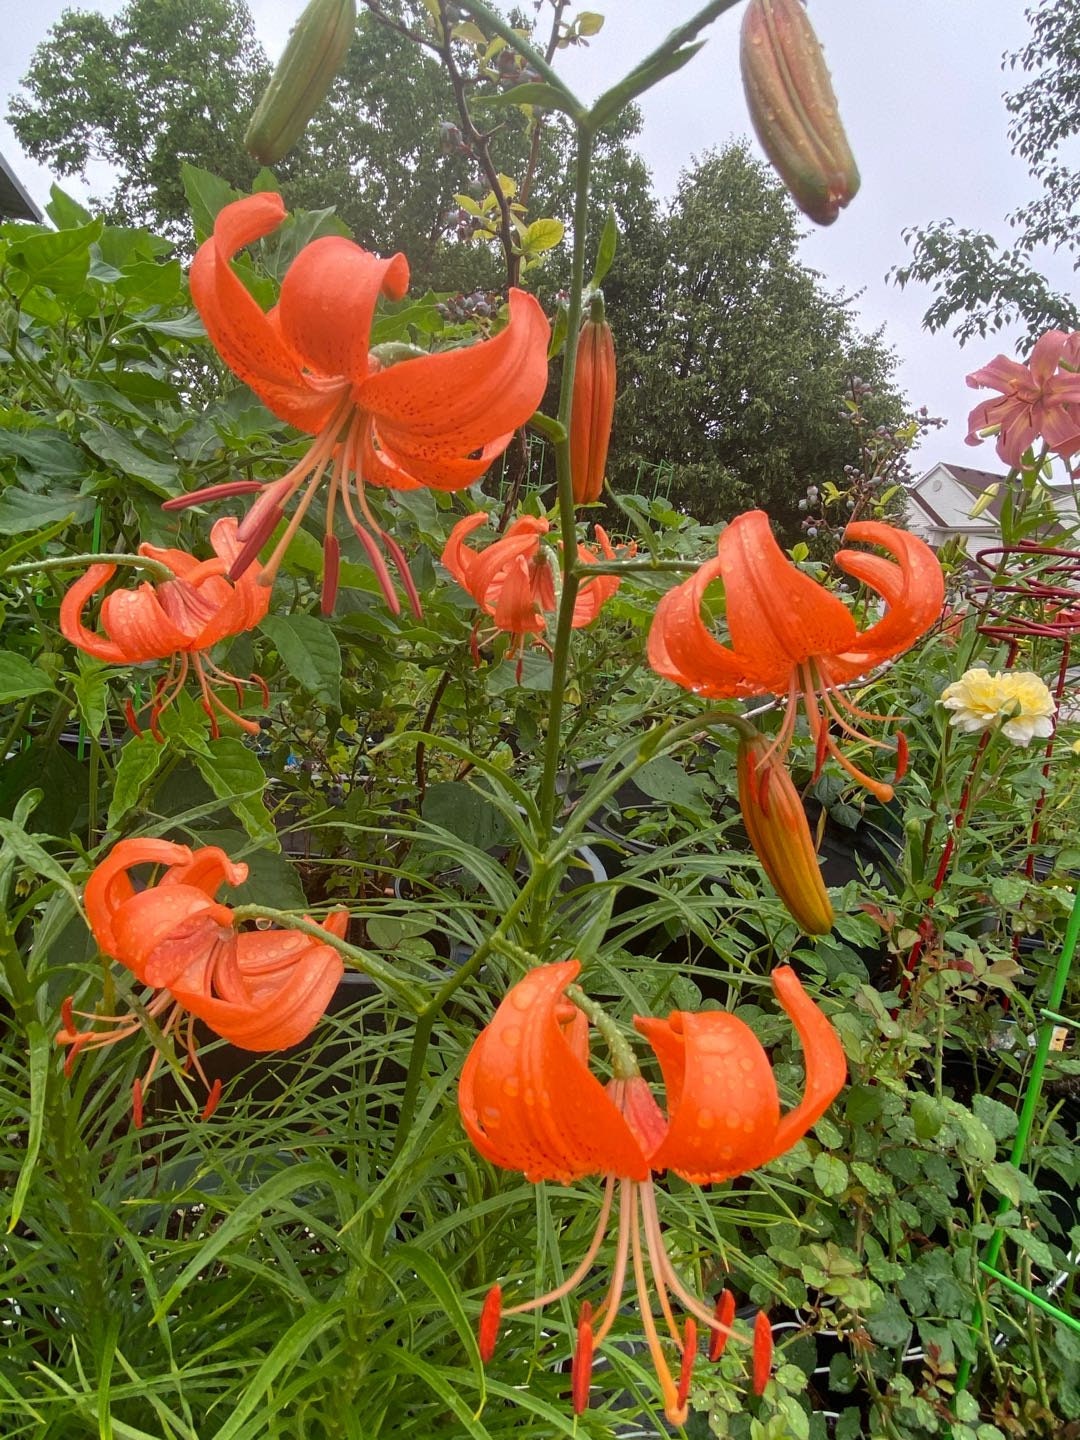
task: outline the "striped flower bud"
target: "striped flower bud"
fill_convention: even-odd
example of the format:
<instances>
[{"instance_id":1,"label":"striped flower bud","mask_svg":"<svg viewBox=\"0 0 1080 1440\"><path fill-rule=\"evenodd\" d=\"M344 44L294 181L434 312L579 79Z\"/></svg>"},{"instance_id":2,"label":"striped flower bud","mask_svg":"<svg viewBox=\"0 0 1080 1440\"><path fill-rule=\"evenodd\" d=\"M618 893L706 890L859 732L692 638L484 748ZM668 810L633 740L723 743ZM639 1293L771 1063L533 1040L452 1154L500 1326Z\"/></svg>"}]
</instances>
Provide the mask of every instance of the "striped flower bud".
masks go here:
<instances>
[{"instance_id":1,"label":"striped flower bud","mask_svg":"<svg viewBox=\"0 0 1080 1440\"><path fill-rule=\"evenodd\" d=\"M773 888L793 918L807 934L826 934L832 929L835 915L822 877L806 814L796 787L783 764L768 758L772 744L764 735L756 734L752 739L739 741L737 767L739 801L746 832Z\"/></svg>"},{"instance_id":2,"label":"striped flower bud","mask_svg":"<svg viewBox=\"0 0 1080 1440\"><path fill-rule=\"evenodd\" d=\"M603 300L598 296L593 300L589 319L583 325L579 335L569 436L572 485L575 504L598 501L603 487L615 401L616 367L612 331L605 317Z\"/></svg>"},{"instance_id":3,"label":"striped flower bud","mask_svg":"<svg viewBox=\"0 0 1080 1440\"><path fill-rule=\"evenodd\" d=\"M800 209L820 225L831 224L859 190L860 177L843 128L824 55L801 0L750 0L742 23L740 56L744 87L751 118L760 143Z\"/></svg>"},{"instance_id":4,"label":"striped flower bud","mask_svg":"<svg viewBox=\"0 0 1080 1440\"><path fill-rule=\"evenodd\" d=\"M327 94L342 64L356 25L356 0L310 0L290 34L284 52L259 103L245 136L245 148L262 164L272 164L281 159L299 139L306 125Z\"/></svg>"}]
</instances>

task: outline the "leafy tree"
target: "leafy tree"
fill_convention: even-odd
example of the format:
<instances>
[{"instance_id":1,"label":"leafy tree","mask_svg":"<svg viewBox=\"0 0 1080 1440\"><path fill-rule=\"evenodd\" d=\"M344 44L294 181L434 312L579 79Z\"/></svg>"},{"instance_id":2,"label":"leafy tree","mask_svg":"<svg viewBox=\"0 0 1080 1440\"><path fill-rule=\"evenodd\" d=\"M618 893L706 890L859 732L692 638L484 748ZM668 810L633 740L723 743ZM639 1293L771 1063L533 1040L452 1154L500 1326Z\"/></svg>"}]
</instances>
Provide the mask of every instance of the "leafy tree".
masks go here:
<instances>
[{"instance_id":1,"label":"leafy tree","mask_svg":"<svg viewBox=\"0 0 1080 1440\"><path fill-rule=\"evenodd\" d=\"M617 451L611 467L616 482L630 487L640 463L674 463L673 499L705 523L749 507L762 504L794 540L799 530L799 502L810 485L842 481L844 465L857 463L857 441L840 415L854 375L870 385L876 398L864 406L876 423L899 420L904 406L891 381L895 361L878 334L863 337L852 323L845 299L828 294L796 255L798 224L783 187L738 143L708 155L684 175L663 229L666 252L637 347L620 346L621 392L616 419ZM620 313L610 315L618 337L624 335Z\"/></svg>"},{"instance_id":2,"label":"leafy tree","mask_svg":"<svg viewBox=\"0 0 1080 1440\"><path fill-rule=\"evenodd\" d=\"M1025 83L1005 97L1013 152L1023 159L1041 194L1006 218L1016 234L1011 245L1002 245L993 236L960 227L951 218L904 232L914 254L910 264L894 269L893 276L902 286L914 280L930 285L936 294L923 319L928 330L939 330L955 322L955 333L962 342L1018 322L1026 324L1030 343L1048 328L1080 329L1080 310L1072 298L1059 292L1039 270L1035 252L1042 246L1073 256L1073 269L1080 268L1080 166L1070 162L1069 145L1080 133L1080 0L1056 0L1028 8L1032 37L1020 50L1005 56L1004 65L1024 72Z\"/></svg>"},{"instance_id":3,"label":"leafy tree","mask_svg":"<svg viewBox=\"0 0 1080 1440\"><path fill-rule=\"evenodd\" d=\"M145 223L175 238L184 233L187 207L180 177L180 161L190 160L222 176L233 185L247 187L256 168L243 152L242 139L248 115L269 72L266 56L255 38L250 15L242 0L132 0L111 20L97 13L66 10L34 56L24 84L28 93L12 99L8 119L26 152L61 176L83 176L92 161L103 161L115 171L117 181L107 203L109 219L132 224Z\"/></svg>"}]
</instances>

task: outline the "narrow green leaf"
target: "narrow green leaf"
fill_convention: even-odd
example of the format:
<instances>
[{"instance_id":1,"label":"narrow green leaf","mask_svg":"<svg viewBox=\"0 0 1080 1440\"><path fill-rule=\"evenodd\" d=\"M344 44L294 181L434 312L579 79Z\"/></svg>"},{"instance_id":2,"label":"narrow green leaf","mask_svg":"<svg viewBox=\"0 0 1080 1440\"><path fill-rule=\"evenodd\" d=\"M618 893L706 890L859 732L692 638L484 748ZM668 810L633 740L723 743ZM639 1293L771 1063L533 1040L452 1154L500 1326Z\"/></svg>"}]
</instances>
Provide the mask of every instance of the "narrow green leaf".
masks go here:
<instances>
[{"instance_id":1,"label":"narrow green leaf","mask_svg":"<svg viewBox=\"0 0 1080 1440\"><path fill-rule=\"evenodd\" d=\"M578 118L580 112L570 99L553 86L541 81L534 81L515 86L508 90L489 95L473 97L472 102L475 106L489 108L529 105L562 111L573 119Z\"/></svg>"},{"instance_id":2,"label":"narrow green leaf","mask_svg":"<svg viewBox=\"0 0 1080 1440\"><path fill-rule=\"evenodd\" d=\"M340 1302L328 1302L313 1307L290 1326L273 1347L242 1392L230 1417L214 1435L213 1440L236 1440L244 1424L281 1372L297 1362L316 1338L338 1320L342 1309Z\"/></svg>"},{"instance_id":3,"label":"narrow green leaf","mask_svg":"<svg viewBox=\"0 0 1080 1440\"><path fill-rule=\"evenodd\" d=\"M30 1021L27 1027L28 1066L30 1089L30 1104L23 1162L11 1197L8 1231L13 1230L18 1223L32 1179L42 1138L48 1073L48 1064L52 1046L43 1026L38 1021Z\"/></svg>"},{"instance_id":4,"label":"narrow green leaf","mask_svg":"<svg viewBox=\"0 0 1080 1440\"><path fill-rule=\"evenodd\" d=\"M15 858L37 874L39 879L55 883L72 898L81 912L79 892L71 881L65 869L39 842L37 837L26 832L12 821L0 817L0 841L5 849L9 849Z\"/></svg>"},{"instance_id":5,"label":"narrow green leaf","mask_svg":"<svg viewBox=\"0 0 1080 1440\"><path fill-rule=\"evenodd\" d=\"M66 517L31 535L27 536L0 552L0 574L4 573L10 566L27 554L42 547L66 529L70 520Z\"/></svg>"},{"instance_id":6,"label":"narrow green leaf","mask_svg":"<svg viewBox=\"0 0 1080 1440\"><path fill-rule=\"evenodd\" d=\"M590 288L599 288L610 269L616 254L618 239L618 229L613 206L609 206L600 238L595 268L590 283Z\"/></svg>"},{"instance_id":7,"label":"narrow green leaf","mask_svg":"<svg viewBox=\"0 0 1080 1440\"><path fill-rule=\"evenodd\" d=\"M323 1185L333 1188L339 1178L338 1172L324 1162L306 1162L291 1166L275 1175L258 1189L245 1197L212 1234L162 1297L151 1319L151 1323L159 1322L173 1306L194 1279L237 1239L257 1225L264 1212L271 1210L281 1200L308 1186Z\"/></svg>"},{"instance_id":8,"label":"narrow green leaf","mask_svg":"<svg viewBox=\"0 0 1080 1440\"><path fill-rule=\"evenodd\" d=\"M586 117L586 123L593 132L598 131L613 121L630 102L663 79L683 68L706 43L701 41L669 52L652 57L599 97Z\"/></svg>"}]
</instances>

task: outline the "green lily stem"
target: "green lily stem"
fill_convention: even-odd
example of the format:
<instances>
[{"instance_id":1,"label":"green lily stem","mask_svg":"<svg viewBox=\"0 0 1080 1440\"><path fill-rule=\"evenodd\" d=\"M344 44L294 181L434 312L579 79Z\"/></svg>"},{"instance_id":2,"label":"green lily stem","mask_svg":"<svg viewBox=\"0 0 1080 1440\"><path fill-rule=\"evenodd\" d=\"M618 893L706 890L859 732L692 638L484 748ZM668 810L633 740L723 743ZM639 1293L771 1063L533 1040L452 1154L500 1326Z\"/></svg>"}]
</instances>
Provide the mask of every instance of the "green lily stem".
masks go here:
<instances>
[{"instance_id":1,"label":"green lily stem","mask_svg":"<svg viewBox=\"0 0 1080 1440\"><path fill-rule=\"evenodd\" d=\"M610 1052L615 1079L624 1080L640 1077L640 1071L629 1043L616 1024L599 1005L584 993L577 984L567 987L566 995L576 1007L583 1012L600 1033Z\"/></svg>"},{"instance_id":2,"label":"green lily stem","mask_svg":"<svg viewBox=\"0 0 1080 1440\"><path fill-rule=\"evenodd\" d=\"M306 916L298 916L293 913L254 904L232 907L234 919L239 922L250 920L268 920L286 929L298 930L331 947L353 966L385 988L405 1000L414 1013L422 1013L424 1005L415 987L402 979L400 975L369 952L340 939Z\"/></svg>"},{"instance_id":3,"label":"green lily stem","mask_svg":"<svg viewBox=\"0 0 1080 1440\"><path fill-rule=\"evenodd\" d=\"M621 560L599 560L589 563L586 573L587 577L600 574L609 575L619 575L651 573L670 573L689 574L700 568L699 562L686 561L670 559L635 559Z\"/></svg>"},{"instance_id":4,"label":"green lily stem","mask_svg":"<svg viewBox=\"0 0 1080 1440\"><path fill-rule=\"evenodd\" d=\"M1018 1170L1024 1161L1037 1109L1042 1093L1044 1074L1049 1057L1054 1025L1051 1020L1044 1020L1040 1027L1035 1055L1029 1075L1009 1162ZM1058 1012L1064 995L1080 933L1080 893L1074 901L1046 1006L1049 1011ZM998 1227L993 1234L979 1263L981 1268L997 1275L996 1266L1006 1235L1004 1229ZM963 1359L958 1371L956 1384L958 1392L965 1389L971 1372L971 1363ZM977 1334L982 1328L984 1307L980 1299L972 1310L971 1329ZM997 1210L998 1219L1011 1208L1012 1202L1002 1195ZM1046 1305L1038 1296L1032 1301L1045 1309ZM1010 1282L1006 1288L1015 1288ZM1031 1300L1030 1291L1025 1296Z\"/></svg>"},{"instance_id":5,"label":"green lily stem","mask_svg":"<svg viewBox=\"0 0 1080 1440\"><path fill-rule=\"evenodd\" d=\"M13 564L3 571L3 576L19 576L54 570L81 569L96 564L127 565L144 569L160 582L176 579L174 572L160 561L141 555L125 553L91 553L86 554L49 557Z\"/></svg>"},{"instance_id":6,"label":"green lily stem","mask_svg":"<svg viewBox=\"0 0 1080 1440\"><path fill-rule=\"evenodd\" d=\"M726 725L735 730L741 738L748 739L757 733L755 727L738 713L714 708L670 728L658 743L647 745L639 740L637 752L625 765L614 770L605 783L593 790L577 804L545 857L549 865L555 867L571 853L577 838L585 828L591 816L615 794L639 770L656 756L667 753L678 744L712 725Z\"/></svg>"},{"instance_id":7,"label":"green lily stem","mask_svg":"<svg viewBox=\"0 0 1080 1440\"><path fill-rule=\"evenodd\" d=\"M588 217L588 200L591 163L591 136L579 129L577 154L572 273L567 320L567 335L557 417L566 437L555 445L560 530L564 541L562 549L563 583L553 655L553 667L542 778L538 797L542 844L546 845L552 837L556 800L556 782L561 753L561 722L569 662L573 614L579 582L575 526L575 510L571 476L569 436L579 332L581 323Z\"/></svg>"}]
</instances>

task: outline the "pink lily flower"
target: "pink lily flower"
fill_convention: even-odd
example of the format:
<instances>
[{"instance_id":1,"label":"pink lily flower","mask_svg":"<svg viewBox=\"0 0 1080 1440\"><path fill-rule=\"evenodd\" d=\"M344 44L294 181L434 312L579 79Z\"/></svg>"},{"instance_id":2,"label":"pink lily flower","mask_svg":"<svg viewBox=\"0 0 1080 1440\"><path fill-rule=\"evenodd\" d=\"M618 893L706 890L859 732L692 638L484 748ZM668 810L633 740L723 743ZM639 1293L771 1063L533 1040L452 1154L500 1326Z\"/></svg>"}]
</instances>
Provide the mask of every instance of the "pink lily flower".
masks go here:
<instances>
[{"instance_id":1,"label":"pink lily flower","mask_svg":"<svg viewBox=\"0 0 1080 1440\"><path fill-rule=\"evenodd\" d=\"M1066 458L1080 450L1080 374L1058 369L1064 353L1067 364L1075 354L1072 337L1059 330L1047 331L1035 345L1028 366L999 354L990 364L966 377L971 388L989 388L1001 391L1000 398L980 402L969 415L968 444L977 445L987 432L997 431L996 453L1011 468L1019 467L1024 451L1040 436L1050 449Z\"/></svg>"}]
</instances>

